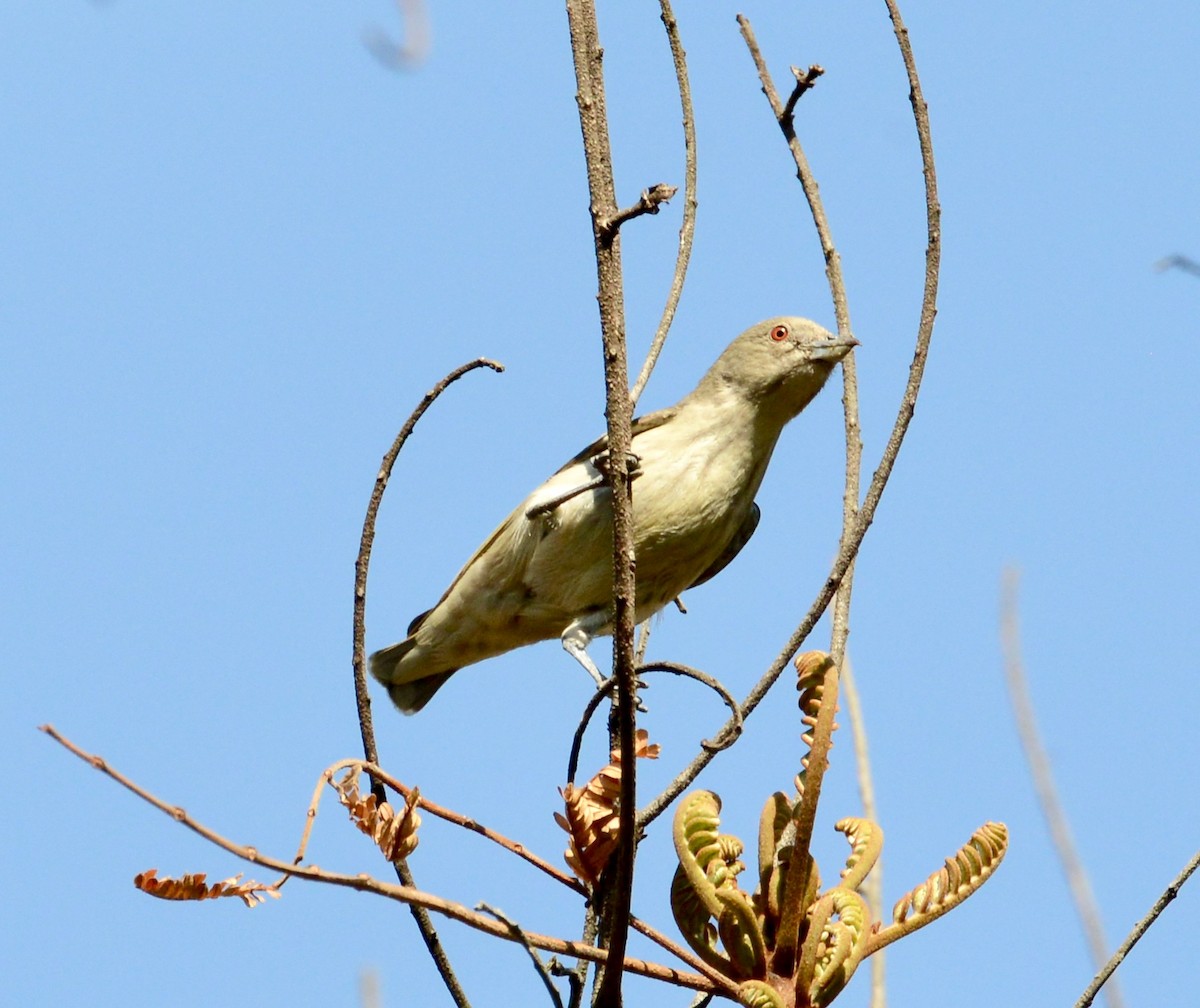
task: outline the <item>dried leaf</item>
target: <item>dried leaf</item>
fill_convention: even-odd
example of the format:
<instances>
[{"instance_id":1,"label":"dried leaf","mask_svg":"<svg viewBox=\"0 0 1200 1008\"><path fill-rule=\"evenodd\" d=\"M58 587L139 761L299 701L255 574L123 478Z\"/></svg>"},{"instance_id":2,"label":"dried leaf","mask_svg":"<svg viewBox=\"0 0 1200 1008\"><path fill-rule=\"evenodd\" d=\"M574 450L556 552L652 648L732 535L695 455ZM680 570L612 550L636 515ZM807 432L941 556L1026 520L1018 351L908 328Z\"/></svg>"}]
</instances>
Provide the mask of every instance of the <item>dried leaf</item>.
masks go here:
<instances>
[{"instance_id":1,"label":"dried leaf","mask_svg":"<svg viewBox=\"0 0 1200 1008\"><path fill-rule=\"evenodd\" d=\"M342 804L348 809L351 819L360 831L371 837L387 859L394 863L408 857L418 845L417 830L421 819L416 811L420 793L414 788L406 799L403 807L399 812L388 802L379 803L374 793L363 796L359 790L359 769L351 768L340 780L331 782Z\"/></svg>"},{"instance_id":2,"label":"dried leaf","mask_svg":"<svg viewBox=\"0 0 1200 1008\"><path fill-rule=\"evenodd\" d=\"M159 899L182 901L195 901L228 897L240 898L248 908L252 908L265 901L268 895L277 899L280 895L276 886L249 881L242 883L240 874L210 885L206 884L207 873L186 874L181 878L157 878L157 869L152 868L135 876L134 885L140 890Z\"/></svg>"},{"instance_id":3,"label":"dried leaf","mask_svg":"<svg viewBox=\"0 0 1200 1008\"><path fill-rule=\"evenodd\" d=\"M612 761L582 787L567 785L560 790L565 806L565 815L555 812L555 821L569 834L569 845L565 853L566 863L581 881L594 885L616 848L618 840L618 813L621 773L620 752L615 750L609 754ZM635 758L659 758L660 745L648 743L648 732L639 728L635 738Z\"/></svg>"}]
</instances>

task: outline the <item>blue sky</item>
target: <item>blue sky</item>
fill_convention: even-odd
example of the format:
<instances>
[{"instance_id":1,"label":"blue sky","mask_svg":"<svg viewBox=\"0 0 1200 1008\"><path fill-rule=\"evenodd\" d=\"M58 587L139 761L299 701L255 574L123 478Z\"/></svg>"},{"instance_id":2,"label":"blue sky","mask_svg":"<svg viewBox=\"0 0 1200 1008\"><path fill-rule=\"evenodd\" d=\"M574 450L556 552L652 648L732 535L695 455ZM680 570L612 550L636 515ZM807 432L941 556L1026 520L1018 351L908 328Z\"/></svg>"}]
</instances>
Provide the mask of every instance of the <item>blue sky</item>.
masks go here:
<instances>
[{"instance_id":1,"label":"blue sky","mask_svg":"<svg viewBox=\"0 0 1200 1008\"><path fill-rule=\"evenodd\" d=\"M508 370L470 374L430 411L404 453L381 515L369 593L368 646L392 643L520 497L603 429L603 390L586 194L564 13L555 5L433 5L433 52L414 73L389 73L362 46L364 28L395 27L385 4L8 4L0 18L0 87L3 91L0 400L4 405L5 729L6 993L19 1004L354 1004L361 971L377 972L386 1005L441 1004L437 980L402 907L295 882L270 906L162 904L129 883L143 869L226 877L244 867L97 775L34 731L45 721L232 838L288 857L320 769L358 750L349 665L353 559L377 461L417 399L453 365L486 354ZM905 6L933 122L944 209L943 293L925 387L909 439L858 564L851 648L871 730L889 906L990 818L1008 823L1013 848L994 880L965 906L887 953L892 1003L1073 1003L1092 973L1024 768L1005 695L997 625L1001 570L1019 567L1026 670L1065 802L1114 944L1197 848L1197 484L1200 279L1153 265L1173 252L1200 257L1196 73L1200 14L1187 3L1121 9L1022 3ZM795 63L827 68L798 120L844 262L856 336L867 466L877 461L898 401L917 323L924 237L919 167L904 78L882 4L746 6L777 80ZM778 312L832 321L818 243L729 6L678 12L699 116L700 210L693 266L668 348L641 402L647 410L675 402L740 329ZM400 719L375 695L382 760L402 779L557 860L565 840L551 819L588 681L552 641L462 672L418 718ZM837 545L841 411L832 389L786 431L759 498L764 521L739 561L655 626L650 655L701 666L744 695L807 609ZM668 52L654 5L626 5L602 16L618 191L624 204L654 181L682 183L682 148ZM576 935L574 900L474 838L432 823L412 864L423 887L469 905L486 899L533 930ZM797 771L799 727L792 688L782 683L699 783L723 794L726 829L752 841L762 801ZM1187 888L1121 970L1129 1003L1174 1004L1200 980L1194 946L1200 896ZM630 356L640 362L668 289L681 206L625 230ZM720 705L678 682L654 682L643 722L665 752L642 776L643 795L669 779L720 721ZM478 1005L544 998L521 952L445 922L441 933ZM831 823L858 810L848 732L826 784L817 854L832 876L843 849ZM310 858L326 868L384 873L367 844L330 809L320 818ZM634 911L666 925L670 832L661 823L643 846ZM630 984L629 1005L660 1003L654 986ZM838 1004L866 1004L861 976ZM583 764L605 761L598 733Z\"/></svg>"}]
</instances>

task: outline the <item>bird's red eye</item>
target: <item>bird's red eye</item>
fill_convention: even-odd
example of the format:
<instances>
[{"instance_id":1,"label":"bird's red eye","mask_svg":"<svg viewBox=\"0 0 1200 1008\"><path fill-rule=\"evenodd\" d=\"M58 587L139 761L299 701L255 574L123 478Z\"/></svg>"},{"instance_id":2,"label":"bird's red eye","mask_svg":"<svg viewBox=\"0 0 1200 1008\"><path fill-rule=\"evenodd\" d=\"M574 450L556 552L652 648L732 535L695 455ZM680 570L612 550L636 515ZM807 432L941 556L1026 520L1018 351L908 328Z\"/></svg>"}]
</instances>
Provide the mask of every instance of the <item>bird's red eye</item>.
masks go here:
<instances>
[{"instance_id":1,"label":"bird's red eye","mask_svg":"<svg viewBox=\"0 0 1200 1008\"><path fill-rule=\"evenodd\" d=\"M770 337L772 341L781 342L788 338L789 331L786 325L775 325L770 331Z\"/></svg>"}]
</instances>

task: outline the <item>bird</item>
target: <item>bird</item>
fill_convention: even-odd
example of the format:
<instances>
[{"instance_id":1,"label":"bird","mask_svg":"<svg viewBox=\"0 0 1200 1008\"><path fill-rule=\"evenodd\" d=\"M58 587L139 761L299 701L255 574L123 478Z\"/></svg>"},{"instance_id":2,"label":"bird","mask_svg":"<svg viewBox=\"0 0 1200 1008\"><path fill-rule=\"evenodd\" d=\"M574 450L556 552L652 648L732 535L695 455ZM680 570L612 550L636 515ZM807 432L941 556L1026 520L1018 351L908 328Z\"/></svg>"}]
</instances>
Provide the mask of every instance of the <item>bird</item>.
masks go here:
<instances>
[{"instance_id":1,"label":"bird","mask_svg":"<svg viewBox=\"0 0 1200 1008\"><path fill-rule=\"evenodd\" d=\"M762 514L754 500L782 430L818 394L837 364L859 343L852 336L839 337L804 317L780 316L757 323L735 338L690 392L674 406L633 419L631 463L635 570L635 620L640 623L721 571L749 540ZM606 435L583 449L519 504L468 560L437 603L411 621L405 639L371 654L368 667L402 713L420 711L444 683L461 668L536 642L557 637L599 684L604 680L585 651L592 638L612 632L612 524Z\"/></svg>"}]
</instances>

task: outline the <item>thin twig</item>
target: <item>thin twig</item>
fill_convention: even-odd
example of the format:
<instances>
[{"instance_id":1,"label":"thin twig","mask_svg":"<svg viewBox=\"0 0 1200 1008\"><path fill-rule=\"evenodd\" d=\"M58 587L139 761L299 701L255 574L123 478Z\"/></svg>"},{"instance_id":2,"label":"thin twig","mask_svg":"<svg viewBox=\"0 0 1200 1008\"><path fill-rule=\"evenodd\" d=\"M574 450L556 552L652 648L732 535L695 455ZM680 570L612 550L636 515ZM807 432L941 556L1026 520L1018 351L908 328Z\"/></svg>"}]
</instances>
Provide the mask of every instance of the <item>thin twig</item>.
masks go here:
<instances>
[{"instance_id":1,"label":"thin twig","mask_svg":"<svg viewBox=\"0 0 1200 1008\"><path fill-rule=\"evenodd\" d=\"M641 666L644 660L645 654L648 647L651 631L651 620L647 619L641 623L638 629L638 635L634 658L635 667Z\"/></svg>"},{"instance_id":2,"label":"thin twig","mask_svg":"<svg viewBox=\"0 0 1200 1008\"><path fill-rule=\"evenodd\" d=\"M352 643L352 666L357 712L365 760L378 765L379 759L373 728L370 696L366 684L365 637L365 611L367 579L378 511L396 459L416 424L429 407L448 386L472 370L485 366L497 372L503 372L503 365L480 357L455 369L428 391L410 415L382 460L374 484L364 519L355 566ZM428 951L458 1008L469 1008L469 1002L457 979L426 909L416 904L410 904L412 914ZM414 880L405 860L393 862L399 881L406 887L414 887ZM374 780L371 788L379 802L385 800L383 786Z\"/></svg>"},{"instance_id":3,"label":"thin twig","mask_svg":"<svg viewBox=\"0 0 1200 1008\"><path fill-rule=\"evenodd\" d=\"M841 663L841 684L846 700L846 707L851 729L857 769L857 776L864 818L874 823L879 823L868 750L868 738L859 695L848 654ZM877 921L883 921L882 857L866 877L863 887L872 918ZM881 949L870 957L872 982L870 1008L884 1008L886 1001L885 974L885 950Z\"/></svg>"},{"instance_id":4,"label":"thin twig","mask_svg":"<svg viewBox=\"0 0 1200 1008\"><path fill-rule=\"evenodd\" d=\"M1076 1004L1075 1008L1089 1008L1098 992L1134 946L1157 919L1169 903L1175 899L1181 888L1200 865L1200 851L1198 851L1174 880L1170 884L1148 912L1135 926L1101 971L1093 980Z\"/></svg>"},{"instance_id":5,"label":"thin twig","mask_svg":"<svg viewBox=\"0 0 1200 1008\"><path fill-rule=\"evenodd\" d=\"M796 80L796 84L783 109L783 118L792 119L797 102L805 93L813 87L817 79L825 73L824 68L819 65L813 64L806 71L802 71L796 66L791 67L791 71Z\"/></svg>"},{"instance_id":6,"label":"thin twig","mask_svg":"<svg viewBox=\"0 0 1200 1008\"><path fill-rule=\"evenodd\" d=\"M737 984L713 967L706 963L689 949L676 943L644 921L632 914L630 920L633 928L675 956L712 981L716 987L723 990L730 996L736 996Z\"/></svg>"},{"instance_id":7,"label":"thin twig","mask_svg":"<svg viewBox=\"0 0 1200 1008\"><path fill-rule=\"evenodd\" d=\"M1085 868L1074 841L1064 808L1057 792L1049 758L1041 739L1024 672L1018 618L1018 573L1010 567L1004 572L1001 603L1001 637L1006 679L1019 737L1028 763L1033 784L1076 909L1095 968L1101 969L1109 956L1099 908ZM1124 1000L1115 981L1106 990L1106 998L1110 1008L1123 1008Z\"/></svg>"},{"instance_id":8,"label":"thin twig","mask_svg":"<svg viewBox=\"0 0 1200 1008\"><path fill-rule=\"evenodd\" d=\"M169 804L110 766L102 757L86 752L50 725L42 725L39 729L81 759L177 822L233 856L290 876L371 893L408 904L415 903L488 934L508 940L515 940L508 927L462 905L406 885L385 882L364 874L349 875L330 871L314 865L300 865L264 854L254 846L237 844L194 818L182 807ZM715 986L705 977L640 959L626 958L621 965L623 970L650 978L701 991L711 991ZM592 945L526 931L525 938L535 948L605 964L609 959L609 952Z\"/></svg>"},{"instance_id":9,"label":"thin twig","mask_svg":"<svg viewBox=\"0 0 1200 1008\"><path fill-rule=\"evenodd\" d=\"M1162 272L1172 268L1176 268L1182 271L1200 277L1200 263L1188 257L1178 254L1174 254L1157 261L1154 267L1156 271Z\"/></svg>"},{"instance_id":10,"label":"thin twig","mask_svg":"<svg viewBox=\"0 0 1200 1008\"><path fill-rule=\"evenodd\" d=\"M545 964L534 947L527 940L524 932L520 926L499 909L491 906L486 903L482 902L476 905L476 910L492 915L511 929L515 939L527 952L555 1007L564 1008L561 996Z\"/></svg>"},{"instance_id":11,"label":"thin twig","mask_svg":"<svg viewBox=\"0 0 1200 1008\"><path fill-rule=\"evenodd\" d=\"M666 661L639 665L636 671L639 677L647 673L661 671L690 678L707 686L719 695L731 712L732 730L727 727L713 739L707 739L700 741L702 746L713 751L719 751L729 747L740 736L742 729L739 705L731 693L718 679L701 670L679 663Z\"/></svg>"},{"instance_id":12,"label":"thin twig","mask_svg":"<svg viewBox=\"0 0 1200 1008\"><path fill-rule=\"evenodd\" d=\"M826 263L826 272L839 334L843 338L850 338L852 334L847 298L840 260L820 195L818 184L795 130L794 111L797 102L824 70L815 64L806 74L792 68L796 83L786 104L782 102L760 51L750 21L742 15L738 20L742 33L754 62L765 94L791 152ZM843 498L843 541L851 534L858 511L861 483L862 455L855 356L852 352L843 361L843 404L846 459ZM842 664L848 632L854 568L851 562L840 582L834 601L830 653L836 664Z\"/></svg>"},{"instance_id":13,"label":"thin twig","mask_svg":"<svg viewBox=\"0 0 1200 1008\"><path fill-rule=\"evenodd\" d=\"M661 16L671 50L681 106L685 151L685 193L676 264L667 300L657 329L638 377L630 393L631 401L636 404L642 393L660 354L673 321L682 291L690 258L694 236L697 206L697 164L695 122L685 52L682 45L675 16L668 0L660 0Z\"/></svg>"},{"instance_id":14,"label":"thin twig","mask_svg":"<svg viewBox=\"0 0 1200 1008\"><path fill-rule=\"evenodd\" d=\"M405 28L405 43L396 43L379 27L364 32L363 41L367 48L384 66L394 70L410 69L426 59L431 48L429 19L423 0L397 0L396 5L398 14Z\"/></svg>"},{"instance_id":15,"label":"thin twig","mask_svg":"<svg viewBox=\"0 0 1200 1008\"><path fill-rule=\"evenodd\" d=\"M621 964L627 942L637 837L635 833L636 789L636 678L634 669L635 597L633 537L632 482L630 473L632 405L629 389L619 231L606 229L604 223L617 213L603 74L603 52L600 45L594 0L569 0L566 5L573 62L577 85L577 100L587 172L597 271L598 297L604 357L608 450L615 463L610 467L613 547L613 676L618 683L615 740L623 761L618 814L619 840L612 866L596 896L603 908L601 936L612 957L612 966L601 971L594 1003L599 1008L619 1008L621 1001Z\"/></svg>"},{"instance_id":16,"label":"thin twig","mask_svg":"<svg viewBox=\"0 0 1200 1008\"><path fill-rule=\"evenodd\" d=\"M895 422L860 508L851 533L842 537L837 556L825 581L808 612L763 676L742 703L741 710L744 719L756 708L821 617L851 565L872 522L914 414L924 372L935 319L941 243L940 232L940 211L927 108L922 95L907 35L894 4L886 0L894 23L910 86L910 96L922 157L922 169L925 186L927 228L926 265L922 304L914 353ZM644 825L657 817L689 786L715 755L702 750L669 787L644 809L640 818Z\"/></svg>"},{"instance_id":17,"label":"thin twig","mask_svg":"<svg viewBox=\"0 0 1200 1008\"><path fill-rule=\"evenodd\" d=\"M628 207L617 211L610 217L603 219L599 225L606 235L614 236L621 226L628 221L643 215L656 215L663 204L669 202L677 192L678 188L665 183L657 183L642 191L638 202Z\"/></svg>"},{"instance_id":18,"label":"thin twig","mask_svg":"<svg viewBox=\"0 0 1200 1008\"><path fill-rule=\"evenodd\" d=\"M568 976L571 992L568 1008L581 1008L583 996L586 988L588 974L591 964L588 960L580 958L576 967ZM599 916L594 905L590 901L586 908L581 939L582 943L590 946L595 944L599 933Z\"/></svg>"},{"instance_id":19,"label":"thin twig","mask_svg":"<svg viewBox=\"0 0 1200 1008\"><path fill-rule=\"evenodd\" d=\"M356 704L365 759L373 764L379 762L372 724L371 703L366 680L365 641L365 611L367 579L378 511L396 460L412 430L432 403L454 382L471 371L483 366L502 373L503 365L485 358L479 358L454 369L426 393L404 424L380 464L364 519L355 569L353 621L352 662Z\"/></svg>"},{"instance_id":20,"label":"thin twig","mask_svg":"<svg viewBox=\"0 0 1200 1008\"><path fill-rule=\"evenodd\" d=\"M660 671L691 678L707 686L719 695L730 709L732 728L727 724L714 740L702 740L701 744L714 752L726 748L734 742L741 732L740 710L737 701L720 681L704 672L683 664L671 662L657 662L637 666L636 673L639 679L645 673ZM616 679L610 678L602 683L588 700L573 737L569 753L566 778L568 783L574 784L583 739L592 718L602 701L612 693L616 686Z\"/></svg>"},{"instance_id":21,"label":"thin twig","mask_svg":"<svg viewBox=\"0 0 1200 1008\"><path fill-rule=\"evenodd\" d=\"M421 810L490 840L585 898L589 895L585 886L572 876L530 851L522 844L480 823L475 819L430 801L424 793L418 793L417 807ZM297 864L302 859L310 830L317 811L318 801L326 786L340 770L354 768L368 775L407 799L417 790L405 784L377 765L359 759L343 759L326 768L322 773L308 811L304 837L295 860Z\"/></svg>"}]
</instances>

